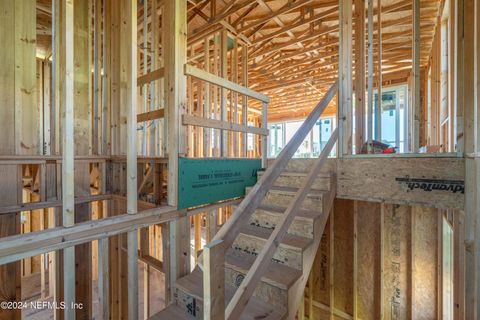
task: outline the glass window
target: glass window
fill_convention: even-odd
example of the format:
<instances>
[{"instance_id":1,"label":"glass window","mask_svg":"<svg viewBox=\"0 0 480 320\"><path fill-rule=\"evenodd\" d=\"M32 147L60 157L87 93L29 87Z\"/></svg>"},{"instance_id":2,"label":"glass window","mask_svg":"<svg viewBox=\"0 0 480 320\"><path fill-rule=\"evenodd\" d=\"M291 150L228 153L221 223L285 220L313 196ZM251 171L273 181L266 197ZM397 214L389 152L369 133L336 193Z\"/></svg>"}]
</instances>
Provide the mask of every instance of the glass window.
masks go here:
<instances>
[{"instance_id":1,"label":"glass window","mask_svg":"<svg viewBox=\"0 0 480 320\"><path fill-rule=\"evenodd\" d=\"M247 136L247 150L250 151L254 150L254 134L250 133L248 133ZM251 122L248 122L248 126L254 127L253 126L255 125Z\"/></svg>"},{"instance_id":2,"label":"glass window","mask_svg":"<svg viewBox=\"0 0 480 320\"><path fill-rule=\"evenodd\" d=\"M305 158L318 157L330 138L335 126L335 117L329 118L319 119L300 146L294 155L295 158ZM269 132L268 143L269 149L268 153L269 157L276 157L299 129L304 121L292 121L290 122L271 124L269 126Z\"/></svg>"},{"instance_id":3,"label":"glass window","mask_svg":"<svg viewBox=\"0 0 480 320\"><path fill-rule=\"evenodd\" d=\"M378 92L374 92L373 111L372 117L373 123L373 139L389 145L395 148L397 153L402 153L406 152L407 130L407 116L406 85L393 88L382 88L382 94L381 111L380 113L381 137L378 136L378 124L377 120L378 108ZM368 119L365 119L365 126L367 132Z\"/></svg>"},{"instance_id":4,"label":"glass window","mask_svg":"<svg viewBox=\"0 0 480 320\"><path fill-rule=\"evenodd\" d=\"M285 144L284 139L284 124L279 123L281 124L271 124L270 126L269 139L269 157L276 157L280 153L283 148Z\"/></svg>"}]
</instances>

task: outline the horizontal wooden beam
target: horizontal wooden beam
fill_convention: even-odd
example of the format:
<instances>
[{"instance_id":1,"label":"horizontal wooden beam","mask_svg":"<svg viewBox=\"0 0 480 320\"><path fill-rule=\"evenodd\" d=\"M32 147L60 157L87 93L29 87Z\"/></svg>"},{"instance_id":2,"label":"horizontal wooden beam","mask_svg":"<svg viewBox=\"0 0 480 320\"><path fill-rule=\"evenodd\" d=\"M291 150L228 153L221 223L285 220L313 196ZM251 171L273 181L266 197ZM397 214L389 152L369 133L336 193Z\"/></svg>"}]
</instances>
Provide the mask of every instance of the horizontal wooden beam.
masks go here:
<instances>
[{"instance_id":1,"label":"horizontal wooden beam","mask_svg":"<svg viewBox=\"0 0 480 320\"><path fill-rule=\"evenodd\" d=\"M306 19L302 19L292 25L288 25L276 31L261 37L259 37L251 41L254 45L271 39L277 37L282 34L292 30L296 28L304 26L304 25L312 23L322 19L327 16L333 14L338 13L338 6L334 7L321 13Z\"/></svg>"},{"instance_id":2,"label":"horizontal wooden beam","mask_svg":"<svg viewBox=\"0 0 480 320\"><path fill-rule=\"evenodd\" d=\"M11 155L7 156L3 155L5 156L0 156L0 165L5 165L28 164L43 164L51 162L52 163L62 163L62 157L54 155ZM74 160L77 162L82 162L95 163L104 162L110 159L110 156L99 156L94 155L90 156L76 156Z\"/></svg>"},{"instance_id":3,"label":"horizontal wooden beam","mask_svg":"<svg viewBox=\"0 0 480 320\"><path fill-rule=\"evenodd\" d=\"M0 243L0 265L10 263L19 260L45 253L62 249L84 243L113 236L153 225L171 221L181 218L213 210L217 208L239 204L240 199L234 199L185 210L177 210L176 208L169 206L158 207L147 209L136 214L124 214L110 217L98 220L94 220L76 224L70 227L59 227L31 233L12 236L8 237L4 237ZM125 197L113 195L111 198L122 199L126 202Z\"/></svg>"},{"instance_id":4,"label":"horizontal wooden beam","mask_svg":"<svg viewBox=\"0 0 480 320\"><path fill-rule=\"evenodd\" d=\"M0 215L3 214L13 213L23 211L27 211L43 209L57 207L62 207L62 199L59 200L34 202L5 206L0 206ZM97 201L110 200L112 196L109 194L103 194L99 195L95 195L80 197L75 198L75 204L79 204Z\"/></svg>"},{"instance_id":5,"label":"horizontal wooden beam","mask_svg":"<svg viewBox=\"0 0 480 320\"><path fill-rule=\"evenodd\" d=\"M224 88L247 96L261 101L267 103L269 102L269 97L267 96L228 80L205 71L190 65L185 64L185 75L194 77Z\"/></svg>"},{"instance_id":6,"label":"horizontal wooden beam","mask_svg":"<svg viewBox=\"0 0 480 320\"><path fill-rule=\"evenodd\" d=\"M214 119L210 119L184 114L182 117L182 125L189 125L210 128L226 130L238 132L249 133L261 135L268 136L268 129L248 126L243 125Z\"/></svg>"},{"instance_id":7,"label":"horizontal wooden beam","mask_svg":"<svg viewBox=\"0 0 480 320\"><path fill-rule=\"evenodd\" d=\"M164 109L159 109L155 110L143 113L137 114L137 123L139 122L150 121L152 120L164 118Z\"/></svg>"},{"instance_id":8,"label":"horizontal wooden beam","mask_svg":"<svg viewBox=\"0 0 480 320\"><path fill-rule=\"evenodd\" d=\"M156 270L163 273L164 272L163 267L163 262L149 255L140 255L139 253L139 260L144 263Z\"/></svg>"},{"instance_id":9,"label":"horizontal wooden beam","mask_svg":"<svg viewBox=\"0 0 480 320\"><path fill-rule=\"evenodd\" d=\"M59 227L42 231L2 238L0 245L0 264L4 264L9 263L29 257L52 251L58 250L88 242L109 237L123 233L134 231L140 228L173 220L186 215L186 210L180 211L175 208L169 206L165 206L146 210L136 214L125 214L76 224L70 227Z\"/></svg>"},{"instance_id":10,"label":"horizontal wooden beam","mask_svg":"<svg viewBox=\"0 0 480 320\"><path fill-rule=\"evenodd\" d=\"M137 162L140 163L153 163L168 164L168 159L164 157L156 157L142 156L138 156L137 158ZM114 155L110 157L110 161L113 162L126 162L126 156L124 155Z\"/></svg>"},{"instance_id":11,"label":"horizontal wooden beam","mask_svg":"<svg viewBox=\"0 0 480 320\"><path fill-rule=\"evenodd\" d=\"M262 17L260 17L249 24L240 28L239 32L243 32L247 30L251 29L271 20L279 16L287 13L291 11L295 10L312 2L314 1L310 0L300 0L302 1L293 2L289 2L281 8L270 13Z\"/></svg>"},{"instance_id":12,"label":"horizontal wooden beam","mask_svg":"<svg viewBox=\"0 0 480 320\"><path fill-rule=\"evenodd\" d=\"M387 156L379 155L368 156L358 155L337 160L337 174L338 178L337 193L337 198L397 204L416 205L445 209L458 209L463 210L465 196L464 192L465 170L465 159L458 157L441 157L437 157L433 154L416 154L414 158L411 154L396 154ZM357 177L360 169L363 176L368 177L369 188L365 188L365 181Z\"/></svg>"},{"instance_id":13,"label":"horizontal wooden beam","mask_svg":"<svg viewBox=\"0 0 480 320\"><path fill-rule=\"evenodd\" d=\"M160 79L164 77L164 68L160 68L145 74L137 78L137 86L142 86L153 81Z\"/></svg>"}]
</instances>

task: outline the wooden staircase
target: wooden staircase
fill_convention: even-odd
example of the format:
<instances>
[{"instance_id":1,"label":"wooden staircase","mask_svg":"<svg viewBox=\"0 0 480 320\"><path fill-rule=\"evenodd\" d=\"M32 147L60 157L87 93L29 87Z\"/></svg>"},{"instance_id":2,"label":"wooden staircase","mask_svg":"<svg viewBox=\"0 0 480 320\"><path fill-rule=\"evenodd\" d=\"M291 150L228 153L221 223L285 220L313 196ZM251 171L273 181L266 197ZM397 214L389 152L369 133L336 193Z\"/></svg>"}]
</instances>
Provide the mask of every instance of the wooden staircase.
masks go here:
<instances>
[{"instance_id":1,"label":"wooden staircase","mask_svg":"<svg viewBox=\"0 0 480 320\"><path fill-rule=\"evenodd\" d=\"M258 173L258 183L253 187L247 189L247 196L235 209L233 215L221 229L212 241L221 243L222 268L220 277L225 300L219 304L217 297L209 298L207 310L217 308L217 317L213 311L211 319L223 318L224 310L226 319L294 319L332 206L336 190L334 169L324 165L337 137L337 130L333 133L331 138L321 155L307 172L303 170L295 170L295 160L290 159L336 91L337 84L334 84L325 97L315 109L272 165L266 171ZM204 315L204 283L205 275L212 275L214 267L209 266L214 263L205 264L203 270L197 265L192 273L178 280L175 285L173 303L150 319L202 319Z\"/></svg>"}]
</instances>

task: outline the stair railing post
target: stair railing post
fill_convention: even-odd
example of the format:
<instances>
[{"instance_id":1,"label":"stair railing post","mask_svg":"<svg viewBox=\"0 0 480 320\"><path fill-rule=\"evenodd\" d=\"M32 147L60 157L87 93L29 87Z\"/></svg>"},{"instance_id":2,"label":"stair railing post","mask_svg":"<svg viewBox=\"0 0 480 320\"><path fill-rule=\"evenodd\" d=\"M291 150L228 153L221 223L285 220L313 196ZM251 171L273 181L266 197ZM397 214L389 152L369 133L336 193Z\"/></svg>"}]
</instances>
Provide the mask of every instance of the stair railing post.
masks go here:
<instances>
[{"instance_id":1,"label":"stair railing post","mask_svg":"<svg viewBox=\"0 0 480 320\"><path fill-rule=\"evenodd\" d=\"M224 269L225 249L223 240L214 240L205 246L203 250L204 268L203 276L204 292L204 319L207 320L225 320L225 273Z\"/></svg>"},{"instance_id":2,"label":"stair railing post","mask_svg":"<svg viewBox=\"0 0 480 320\"><path fill-rule=\"evenodd\" d=\"M267 135L262 135L261 139L262 149L262 168L266 168L267 166L267 157L268 149L267 144L268 132ZM265 101L262 104L262 128L267 129L268 129L268 105Z\"/></svg>"}]
</instances>

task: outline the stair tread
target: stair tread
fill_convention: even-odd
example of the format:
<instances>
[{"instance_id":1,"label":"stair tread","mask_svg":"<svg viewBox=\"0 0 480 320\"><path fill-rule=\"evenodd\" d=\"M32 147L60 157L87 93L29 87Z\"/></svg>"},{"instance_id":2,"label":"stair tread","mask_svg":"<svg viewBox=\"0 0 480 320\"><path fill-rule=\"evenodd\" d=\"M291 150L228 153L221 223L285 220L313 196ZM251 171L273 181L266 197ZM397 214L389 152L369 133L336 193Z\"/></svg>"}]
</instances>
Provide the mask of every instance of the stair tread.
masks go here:
<instances>
[{"instance_id":1,"label":"stair tread","mask_svg":"<svg viewBox=\"0 0 480 320\"><path fill-rule=\"evenodd\" d=\"M190 320L195 319L194 317L189 315L183 310L178 306L172 303L168 306L159 312L149 318L149 320L162 320L171 319L186 320Z\"/></svg>"},{"instance_id":2,"label":"stair tread","mask_svg":"<svg viewBox=\"0 0 480 320\"><path fill-rule=\"evenodd\" d=\"M284 193L289 193L293 195L294 195L298 192L299 188L294 187L276 186L272 186L269 190L269 192ZM328 190L324 190L310 189L310 190L307 195L307 197L320 197L324 195L325 193L329 192ZM251 190L254 187L252 186L246 188L247 191Z\"/></svg>"},{"instance_id":3,"label":"stair tread","mask_svg":"<svg viewBox=\"0 0 480 320\"><path fill-rule=\"evenodd\" d=\"M292 171L284 171L280 174L282 175L299 176L307 176L308 174L308 172ZM330 173L320 172L317 177L323 178L327 178L331 177L332 174ZM264 172L260 171L259 172L259 173L264 174Z\"/></svg>"},{"instance_id":4,"label":"stair tread","mask_svg":"<svg viewBox=\"0 0 480 320\"><path fill-rule=\"evenodd\" d=\"M304 252L309 246L312 242L312 239L295 235L290 234L286 234L282 241L282 245L294 248L295 249L299 249ZM253 225L246 225L240 230L243 234L267 240L274 229L265 228Z\"/></svg>"},{"instance_id":5,"label":"stair tread","mask_svg":"<svg viewBox=\"0 0 480 320\"><path fill-rule=\"evenodd\" d=\"M270 191L277 192L282 192L295 194L298 192L299 188L294 187L274 186L270 189ZM310 189L307 196L321 196L327 192L323 190Z\"/></svg>"},{"instance_id":6,"label":"stair tread","mask_svg":"<svg viewBox=\"0 0 480 320\"><path fill-rule=\"evenodd\" d=\"M282 319L286 311L268 304L258 299L250 299L240 319L269 319L273 320ZM176 285L179 288L197 299L203 300L203 273L201 269L197 267L188 275L177 280ZM236 289L233 286L225 285L225 304L227 305L233 297Z\"/></svg>"},{"instance_id":7,"label":"stair tread","mask_svg":"<svg viewBox=\"0 0 480 320\"><path fill-rule=\"evenodd\" d=\"M296 211L296 217L300 218L309 219L315 219L319 217L322 213L314 210L299 209L297 210ZM287 208L285 207L273 205L266 204L262 204L257 208L261 210L283 215Z\"/></svg>"},{"instance_id":8,"label":"stair tread","mask_svg":"<svg viewBox=\"0 0 480 320\"><path fill-rule=\"evenodd\" d=\"M262 278L262 281L269 283L278 287L287 290L301 277L302 273L301 271L272 261L267 269L267 270ZM225 263L228 267L244 274L246 274L254 262L256 257L257 256L241 252L238 250L230 249L227 251Z\"/></svg>"}]
</instances>

